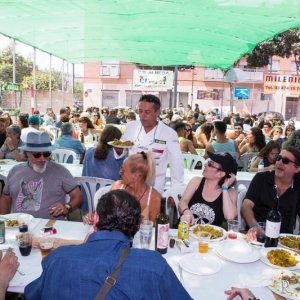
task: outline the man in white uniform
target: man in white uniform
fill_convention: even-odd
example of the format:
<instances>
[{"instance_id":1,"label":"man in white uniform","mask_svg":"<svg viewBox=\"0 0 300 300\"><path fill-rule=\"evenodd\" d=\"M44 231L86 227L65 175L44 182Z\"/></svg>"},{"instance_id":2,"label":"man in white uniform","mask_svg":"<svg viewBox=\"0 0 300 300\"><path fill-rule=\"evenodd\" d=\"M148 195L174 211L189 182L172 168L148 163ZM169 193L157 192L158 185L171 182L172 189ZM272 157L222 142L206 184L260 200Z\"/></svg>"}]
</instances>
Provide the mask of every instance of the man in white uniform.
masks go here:
<instances>
[{"instance_id":1,"label":"man in white uniform","mask_svg":"<svg viewBox=\"0 0 300 300\"><path fill-rule=\"evenodd\" d=\"M158 119L160 113L161 103L158 97L151 95L142 95L139 101L139 107L138 111L140 120L129 122L126 126L125 131L121 140L128 140L133 141L135 145L129 150L129 155L142 152L143 151L152 151L155 159L156 167L156 177L154 185L154 188L162 194L164 190L165 179L168 161L170 164L171 186L183 185L184 168L183 161L176 132Z\"/></svg>"}]
</instances>

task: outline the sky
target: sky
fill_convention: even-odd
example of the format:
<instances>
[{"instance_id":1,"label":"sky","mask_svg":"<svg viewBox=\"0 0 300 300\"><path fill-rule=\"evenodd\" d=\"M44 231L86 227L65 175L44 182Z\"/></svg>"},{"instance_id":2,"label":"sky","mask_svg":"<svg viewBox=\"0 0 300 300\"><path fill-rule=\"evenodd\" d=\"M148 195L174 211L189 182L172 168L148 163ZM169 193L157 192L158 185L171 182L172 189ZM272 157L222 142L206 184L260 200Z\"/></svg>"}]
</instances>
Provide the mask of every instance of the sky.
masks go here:
<instances>
[{"instance_id":1,"label":"sky","mask_svg":"<svg viewBox=\"0 0 300 300\"><path fill-rule=\"evenodd\" d=\"M45 68L49 70L50 66L50 61L49 54L48 54L37 49L36 52L36 63L39 68L44 69L46 69ZM16 52L25 57L30 58L33 60L33 49L32 47L17 41L16 44ZM62 71L62 66L63 64L62 59L52 56L52 68L58 71ZM0 34L0 49L4 48L10 43L11 39L7 37ZM76 76L83 77L84 71L84 64L76 64L75 67L75 72ZM66 74L67 70L67 62L65 62L64 65L64 71ZM69 64L68 68L70 73L72 69L72 64Z\"/></svg>"}]
</instances>

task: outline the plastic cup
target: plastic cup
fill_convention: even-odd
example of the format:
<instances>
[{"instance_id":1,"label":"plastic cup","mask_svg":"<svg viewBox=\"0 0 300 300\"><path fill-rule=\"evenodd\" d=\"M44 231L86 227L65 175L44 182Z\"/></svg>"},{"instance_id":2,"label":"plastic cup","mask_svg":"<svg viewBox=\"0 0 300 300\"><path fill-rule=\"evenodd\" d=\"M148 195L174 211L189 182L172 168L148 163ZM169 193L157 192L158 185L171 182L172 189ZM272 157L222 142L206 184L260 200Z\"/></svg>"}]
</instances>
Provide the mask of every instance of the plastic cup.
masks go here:
<instances>
[{"instance_id":1,"label":"plastic cup","mask_svg":"<svg viewBox=\"0 0 300 300\"><path fill-rule=\"evenodd\" d=\"M201 253L206 253L208 252L209 244L211 238L211 234L207 232L203 231L198 233L198 251Z\"/></svg>"},{"instance_id":2,"label":"plastic cup","mask_svg":"<svg viewBox=\"0 0 300 300\"><path fill-rule=\"evenodd\" d=\"M49 237L44 237L40 238L38 242L39 242L40 249L41 251L42 259L44 258L52 251L53 247L54 239Z\"/></svg>"},{"instance_id":3,"label":"plastic cup","mask_svg":"<svg viewBox=\"0 0 300 300\"><path fill-rule=\"evenodd\" d=\"M23 256L29 256L30 253L32 248L32 238L33 234L28 232L26 232L19 235L18 236L17 240L19 248L20 254Z\"/></svg>"},{"instance_id":4,"label":"plastic cup","mask_svg":"<svg viewBox=\"0 0 300 300\"><path fill-rule=\"evenodd\" d=\"M257 230L257 241L261 243L264 243L265 241L265 236L266 222L258 222L257 225L258 223Z\"/></svg>"},{"instance_id":5,"label":"plastic cup","mask_svg":"<svg viewBox=\"0 0 300 300\"><path fill-rule=\"evenodd\" d=\"M140 235L140 245L142 249L149 249L151 243L153 226L153 222L149 220L144 220L140 225L139 231Z\"/></svg>"},{"instance_id":6,"label":"plastic cup","mask_svg":"<svg viewBox=\"0 0 300 300\"><path fill-rule=\"evenodd\" d=\"M29 223L29 215L27 214L18 214L17 217L19 229L19 232L26 232L28 231Z\"/></svg>"},{"instance_id":7,"label":"plastic cup","mask_svg":"<svg viewBox=\"0 0 300 300\"><path fill-rule=\"evenodd\" d=\"M228 230L227 239L235 240L237 239L240 226L240 222L235 220L230 220L232 221L227 221L228 225Z\"/></svg>"}]
</instances>

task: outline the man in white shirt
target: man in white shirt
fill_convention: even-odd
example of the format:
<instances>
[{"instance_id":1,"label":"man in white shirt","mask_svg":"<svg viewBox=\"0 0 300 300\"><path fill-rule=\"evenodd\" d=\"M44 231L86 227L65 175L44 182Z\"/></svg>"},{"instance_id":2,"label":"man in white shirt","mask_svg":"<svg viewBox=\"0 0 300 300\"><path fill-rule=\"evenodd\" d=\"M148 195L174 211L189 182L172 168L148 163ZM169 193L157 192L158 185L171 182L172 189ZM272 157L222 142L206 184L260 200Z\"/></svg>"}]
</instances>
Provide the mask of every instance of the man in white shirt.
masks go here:
<instances>
[{"instance_id":1,"label":"man in white shirt","mask_svg":"<svg viewBox=\"0 0 300 300\"><path fill-rule=\"evenodd\" d=\"M39 128L40 124L39 117L35 116L31 116L28 120L28 127L21 130L21 137L20 137L23 142L26 143L27 135L30 132L39 132Z\"/></svg>"},{"instance_id":2,"label":"man in white shirt","mask_svg":"<svg viewBox=\"0 0 300 300\"><path fill-rule=\"evenodd\" d=\"M154 188L162 194L164 190L165 179L168 161L170 164L170 174L172 187L178 185L183 185L184 168L183 161L176 132L159 120L161 104L159 98L153 95L142 95L139 101L139 107L138 111L140 120L129 122L126 126L122 140L129 140L134 142L134 146L129 151L129 155L142 152L143 151L151 151L155 159L156 165L156 177L154 185Z\"/></svg>"}]
</instances>

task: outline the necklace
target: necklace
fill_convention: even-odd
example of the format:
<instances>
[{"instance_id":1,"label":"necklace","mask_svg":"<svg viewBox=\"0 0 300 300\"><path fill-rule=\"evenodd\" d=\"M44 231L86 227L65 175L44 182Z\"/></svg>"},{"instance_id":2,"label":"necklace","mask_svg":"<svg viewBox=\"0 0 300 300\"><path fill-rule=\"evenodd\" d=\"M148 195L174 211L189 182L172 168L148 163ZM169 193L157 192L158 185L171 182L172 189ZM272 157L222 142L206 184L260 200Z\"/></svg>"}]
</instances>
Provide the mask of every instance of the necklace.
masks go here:
<instances>
[{"instance_id":1,"label":"necklace","mask_svg":"<svg viewBox=\"0 0 300 300\"><path fill-rule=\"evenodd\" d=\"M138 200L140 203L140 201L144 195L148 187L146 184L146 189L144 191L142 195Z\"/></svg>"}]
</instances>

